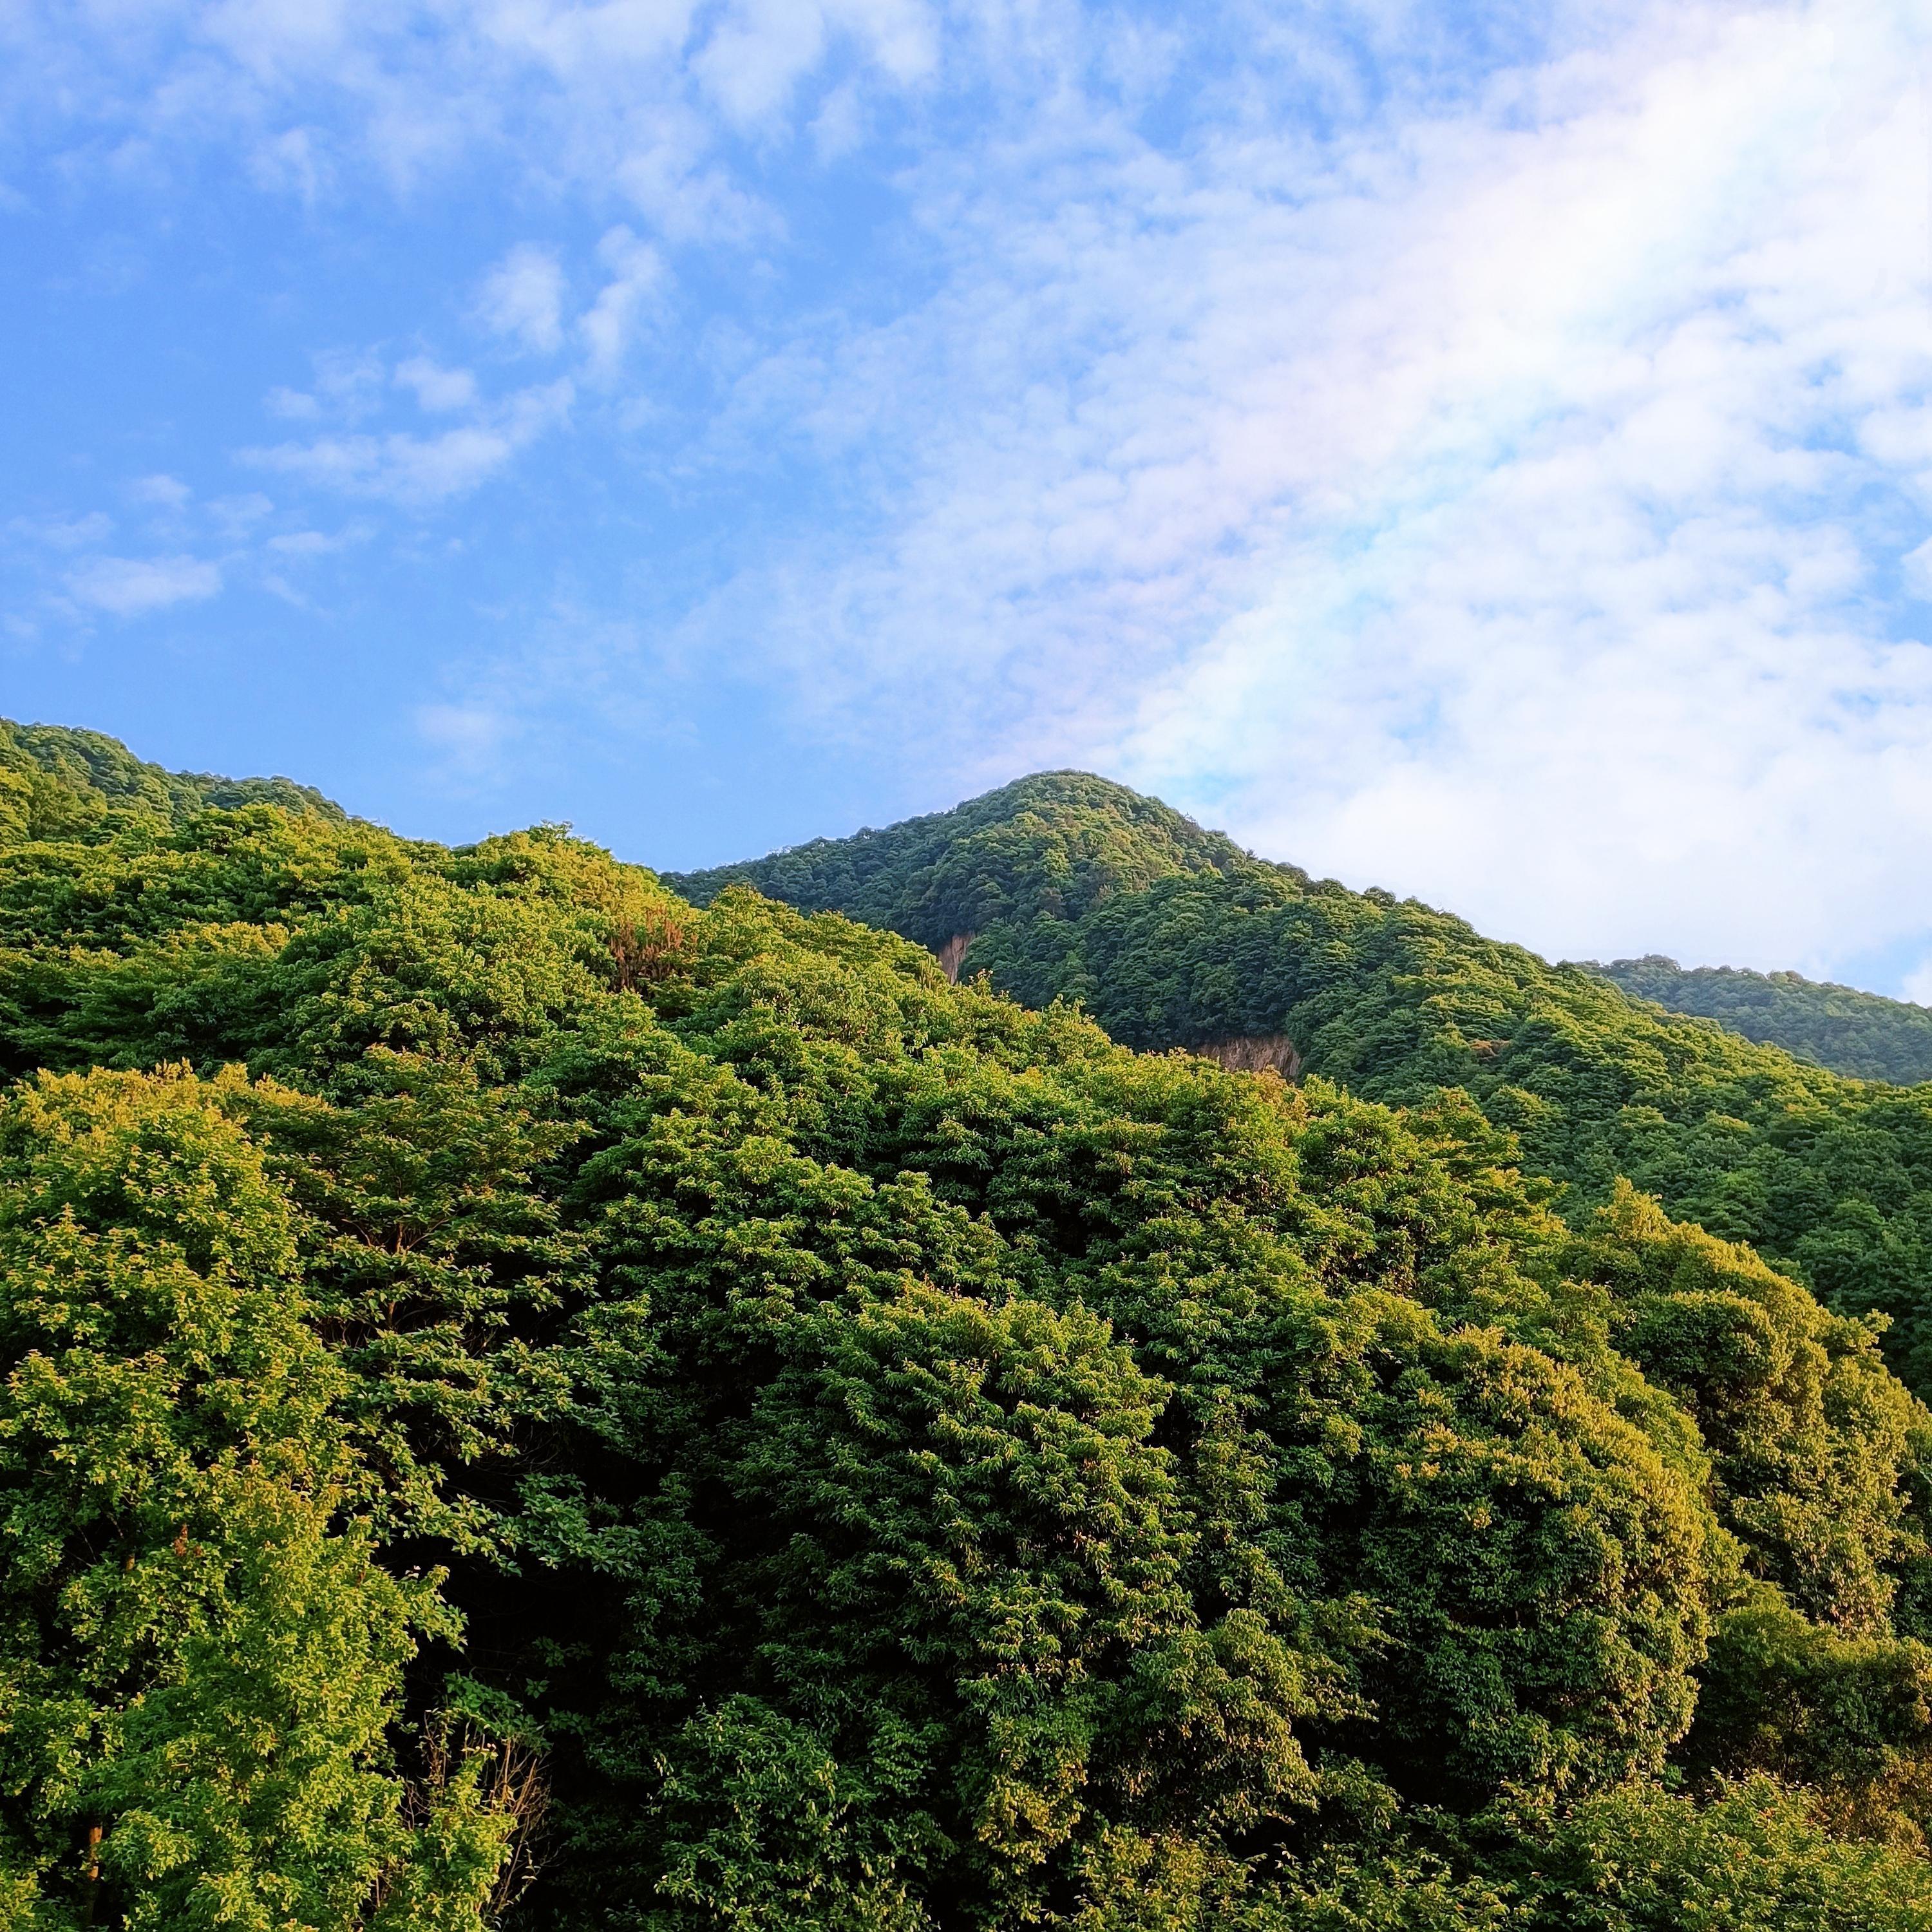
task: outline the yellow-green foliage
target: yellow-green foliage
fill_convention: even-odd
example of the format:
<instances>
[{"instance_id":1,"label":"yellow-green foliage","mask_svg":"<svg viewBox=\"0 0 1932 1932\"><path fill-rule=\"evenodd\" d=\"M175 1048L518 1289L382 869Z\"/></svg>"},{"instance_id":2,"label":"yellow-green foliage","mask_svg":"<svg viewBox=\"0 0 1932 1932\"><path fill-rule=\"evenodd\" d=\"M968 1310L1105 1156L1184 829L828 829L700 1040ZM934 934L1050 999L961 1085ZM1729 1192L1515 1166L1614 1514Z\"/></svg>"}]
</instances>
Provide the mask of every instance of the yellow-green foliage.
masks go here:
<instances>
[{"instance_id":1,"label":"yellow-green foliage","mask_svg":"<svg viewBox=\"0 0 1932 1932\"><path fill-rule=\"evenodd\" d=\"M1657 1197L1672 1214L1756 1248L1845 1315L1883 1314L1888 1358L1916 1389L1932 1388L1932 1086L1906 1090L1842 1077L1704 1019L1668 1014L1583 967L1551 965L1522 948L1490 941L1448 914L1257 861L1155 802L1090 776L1052 773L940 814L842 842L824 842L680 882L701 901L735 879L800 905L850 911L938 946L950 934L975 935L962 965L1030 1005L1077 999L1118 1040L1142 1048L1201 1047L1242 1037L1292 1040L1300 1065L1365 1096L1412 1106L1445 1088L1467 1092L1491 1121L1517 1136L1526 1166L1565 1185L1564 1211L1578 1220L1608 1201L1620 1176Z\"/></svg>"},{"instance_id":2,"label":"yellow-green foliage","mask_svg":"<svg viewBox=\"0 0 1932 1932\"><path fill-rule=\"evenodd\" d=\"M699 910L593 849L541 830L453 853L325 816L251 804L123 821L0 853L0 1898L21 1924L312 1928L1137 1932L1932 1927L1923 1847L1929 1753L1924 1414L1886 1366L1873 1327L1606 1174L1599 1209L1556 1202L1490 1108L1414 1076L1407 1108L1120 1046L1066 1005L1030 1012L892 935L730 890ZM1131 841L1063 824L1052 892L1092 922L1150 895ZM1011 842L992 824L960 863L985 874ZM1172 856L1219 850L1158 825Z\"/></svg>"},{"instance_id":3,"label":"yellow-green foliage","mask_svg":"<svg viewBox=\"0 0 1932 1932\"><path fill-rule=\"evenodd\" d=\"M0 1345L9 1367L0 1420L0 1773L9 1800L0 1857L37 1924L98 1918L104 1892L132 1927L349 1928L438 1838L406 1821L388 1743L406 1664L423 1636L454 1636L458 1627L428 1579L391 1574L352 1507L362 1480L340 1414L348 1378L309 1322L299 1279L295 1213L233 1117L247 1102L240 1082L164 1072L45 1077L17 1092L0 1117ZM485 1888L503 1842L504 1822L478 1814L463 1824Z\"/></svg>"}]
</instances>

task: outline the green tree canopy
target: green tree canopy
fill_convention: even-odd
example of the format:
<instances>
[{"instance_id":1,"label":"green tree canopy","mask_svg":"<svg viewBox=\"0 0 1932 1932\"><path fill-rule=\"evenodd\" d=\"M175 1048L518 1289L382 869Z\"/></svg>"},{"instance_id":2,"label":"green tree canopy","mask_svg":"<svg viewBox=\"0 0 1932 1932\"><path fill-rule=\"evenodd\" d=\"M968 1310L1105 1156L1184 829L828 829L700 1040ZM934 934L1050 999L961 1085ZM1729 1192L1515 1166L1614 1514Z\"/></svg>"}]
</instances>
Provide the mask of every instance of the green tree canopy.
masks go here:
<instances>
[{"instance_id":1,"label":"green tree canopy","mask_svg":"<svg viewBox=\"0 0 1932 1932\"><path fill-rule=\"evenodd\" d=\"M1912 1193L1852 1186L1874 1146L1911 1174L1910 1094L1858 1086L1474 937L1441 916L1262 867L1170 814L1052 776L986 807L956 848L928 824L869 875L990 968L955 985L926 945L731 888L700 907L554 830L449 850L272 802L94 818L0 850L0 1850L14 1923L303 1928L1136 1932L1932 1926L1924 1840L1932 1748L1932 1418L1892 1372L1880 1322L1915 1277L1813 1240L1903 1242ZM1230 1071L1204 1048L1258 1031L1289 1035L1315 1072Z\"/></svg>"}]
</instances>

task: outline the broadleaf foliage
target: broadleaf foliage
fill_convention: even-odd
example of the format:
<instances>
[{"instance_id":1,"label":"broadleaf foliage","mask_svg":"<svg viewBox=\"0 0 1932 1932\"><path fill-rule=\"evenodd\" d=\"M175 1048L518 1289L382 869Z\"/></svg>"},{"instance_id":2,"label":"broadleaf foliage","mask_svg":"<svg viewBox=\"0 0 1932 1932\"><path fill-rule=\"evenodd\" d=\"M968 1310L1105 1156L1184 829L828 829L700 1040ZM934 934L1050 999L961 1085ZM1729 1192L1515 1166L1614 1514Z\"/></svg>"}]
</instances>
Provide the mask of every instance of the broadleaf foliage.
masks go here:
<instances>
[{"instance_id":1,"label":"broadleaf foliage","mask_svg":"<svg viewBox=\"0 0 1932 1932\"><path fill-rule=\"evenodd\" d=\"M1442 916L1306 881L1090 779L1030 780L968 813L775 862L913 938L726 886L698 905L554 829L447 850L256 791L184 791L40 730L10 740L27 790L49 771L82 802L27 811L0 848L0 1920L34 1927L968 1932L1932 1928L1932 1420L1887 1360L1913 1364L1912 1262L1874 1274L1853 1204L1904 1245L1916 1196L1853 1186L1870 1137L1912 1174L1915 1096L1856 1086L1480 940ZM1292 1036L1306 1061L1294 1084L1189 1051L1256 1032ZM966 933L968 975L954 985L934 954Z\"/></svg>"}]
</instances>

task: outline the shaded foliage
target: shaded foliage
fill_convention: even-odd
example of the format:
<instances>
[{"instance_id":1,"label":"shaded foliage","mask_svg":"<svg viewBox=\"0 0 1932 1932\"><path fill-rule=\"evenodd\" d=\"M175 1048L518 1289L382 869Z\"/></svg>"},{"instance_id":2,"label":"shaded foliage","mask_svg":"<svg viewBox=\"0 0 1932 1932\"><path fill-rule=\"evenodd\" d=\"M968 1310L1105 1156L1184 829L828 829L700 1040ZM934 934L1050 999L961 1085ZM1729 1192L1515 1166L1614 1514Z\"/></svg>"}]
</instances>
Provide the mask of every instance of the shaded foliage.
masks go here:
<instances>
[{"instance_id":1,"label":"shaded foliage","mask_svg":"<svg viewBox=\"0 0 1932 1932\"><path fill-rule=\"evenodd\" d=\"M896 930L938 950L955 935L974 935L1001 921L1076 919L1120 893L1138 892L1162 878L1192 872L1246 873L1256 863L1229 838L1204 829L1160 802L1087 774L1060 771L1023 778L956 808L839 840L818 839L756 862L665 878L667 884L702 905L732 884L742 884L808 911L837 910L866 924Z\"/></svg>"},{"instance_id":2,"label":"shaded foliage","mask_svg":"<svg viewBox=\"0 0 1932 1932\"><path fill-rule=\"evenodd\" d=\"M982 919L974 954L1040 985L1104 966L1119 1031L1169 1024L1197 1045L1272 1009L1372 1096L1124 1046L1064 1001L1030 1010L892 934L726 889L700 910L596 850L542 829L453 851L272 803L113 819L0 854L0 1918L23 1925L718 1928L1120 1932L1932 1926L1925 1857L1931 1420L1886 1366L1878 1326L1736 1238L1672 1218L1586 1108L1553 1118L1480 1076L1467 947L1409 970L1454 923L1268 870L1158 808L1118 814L1111 788L1048 778L988 806L955 848L930 824L853 868L944 940ZM1579 974L1606 1066L1650 1025L1694 1072L1763 1051L1653 1018ZM1545 983L1493 948L1496 986Z\"/></svg>"},{"instance_id":3,"label":"shaded foliage","mask_svg":"<svg viewBox=\"0 0 1932 1932\"><path fill-rule=\"evenodd\" d=\"M1662 1012L1584 967L1550 965L1523 949L1486 940L1460 920L1380 891L1360 893L1218 848L1194 849L1141 830L1153 803L1096 778L1047 774L981 800L905 827L812 848L808 873L792 853L728 871L776 894L875 917L932 945L947 931L975 933L962 964L1030 1006L1076 999L1117 1040L1141 1048L1211 1049L1232 1039L1286 1037L1305 1067L1370 1097L1413 1105L1443 1088L1466 1090L1489 1120L1516 1136L1526 1166L1566 1184L1565 1212L1585 1217L1626 1177L1676 1215L1756 1250L1846 1316L1885 1316L1888 1359L1918 1390L1932 1383L1932 1093L1851 1081L1703 1020ZM1057 818L1072 815L1088 844L1112 851L1105 892L1057 899L1047 888L1065 868ZM966 886L929 855L945 849L948 828L959 844L998 855L992 877ZM694 890L713 890L722 872L693 876ZM848 870L862 848L870 868L860 882Z\"/></svg>"},{"instance_id":4,"label":"shaded foliage","mask_svg":"<svg viewBox=\"0 0 1932 1932\"><path fill-rule=\"evenodd\" d=\"M1683 968L1666 956L1653 955L1604 964L1580 962L1634 995L1678 1012L1708 1018L1749 1040L1780 1046L1801 1058L1850 1076L1910 1085L1932 1078L1932 1010L1834 983L1814 982L1789 970L1765 974L1733 968Z\"/></svg>"}]
</instances>

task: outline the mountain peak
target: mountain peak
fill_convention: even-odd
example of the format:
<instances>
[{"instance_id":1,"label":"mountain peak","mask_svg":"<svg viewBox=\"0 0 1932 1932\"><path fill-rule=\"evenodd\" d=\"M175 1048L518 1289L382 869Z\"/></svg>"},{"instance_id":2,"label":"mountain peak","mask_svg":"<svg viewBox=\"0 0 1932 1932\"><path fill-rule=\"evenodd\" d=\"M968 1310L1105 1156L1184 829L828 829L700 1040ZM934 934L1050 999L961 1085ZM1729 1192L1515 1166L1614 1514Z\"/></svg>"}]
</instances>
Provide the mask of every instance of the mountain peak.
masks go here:
<instances>
[{"instance_id":1,"label":"mountain peak","mask_svg":"<svg viewBox=\"0 0 1932 1932\"><path fill-rule=\"evenodd\" d=\"M752 861L666 878L666 884L701 905L729 884L742 883L809 911L837 909L868 924L891 928L941 952L999 920L1078 916L1115 894L1143 890L1161 879L1192 873L1232 873L1257 868L1262 863L1223 834L1208 830L1170 806L1096 774L1066 770L1034 773L944 810L838 839L820 838Z\"/></svg>"}]
</instances>

